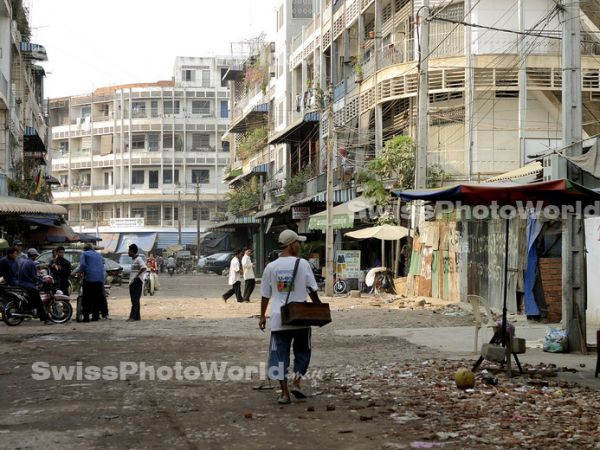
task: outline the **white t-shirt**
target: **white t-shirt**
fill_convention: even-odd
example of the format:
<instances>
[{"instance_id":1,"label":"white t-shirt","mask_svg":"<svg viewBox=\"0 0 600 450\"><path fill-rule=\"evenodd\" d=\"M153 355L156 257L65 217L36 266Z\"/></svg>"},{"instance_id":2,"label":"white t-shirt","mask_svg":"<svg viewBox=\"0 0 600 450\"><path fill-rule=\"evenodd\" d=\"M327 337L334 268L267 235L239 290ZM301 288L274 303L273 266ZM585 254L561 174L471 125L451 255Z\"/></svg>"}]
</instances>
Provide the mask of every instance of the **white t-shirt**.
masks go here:
<instances>
[{"instance_id":1,"label":"white t-shirt","mask_svg":"<svg viewBox=\"0 0 600 450\"><path fill-rule=\"evenodd\" d=\"M241 281L240 270L240 263L238 257L233 257L230 263L230 266L228 282L229 285L232 285L239 281Z\"/></svg>"},{"instance_id":2,"label":"white t-shirt","mask_svg":"<svg viewBox=\"0 0 600 450\"><path fill-rule=\"evenodd\" d=\"M144 260L140 257L142 256L137 255L133 260L131 264L131 271L129 284L131 284L136 280L134 279L139 278L142 282L143 271L142 274L138 276L138 272L140 271L142 267L146 269L147 269L147 267L144 262Z\"/></svg>"},{"instance_id":3,"label":"white t-shirt","mask_svg":"<svg viewBox=\"0 0 600 450\"><path fill-rule=\"evenodd\" d=\"M303 326L284 326L281 322L281 308L285 303L288 291L291 286L294 266L297 258L289 256L287 257L280 257L276 260L268 264L264 270L261 285L261 296L271 299L270 326L272 331L291 329L308 328ZM308 261L301 258L289 298L289 302L303 302L307 301L308 291L309 286L312 290L317 291L318 287Z\"/></svg>"},{"instance_id":4,"label":"white t-shirt","mask_svg":"<svg viewBox=\"0 0 600 450\"><path fill-rule=\"evenodd\" d=\"M255 275L254 270L253 263L251 259L248 255L244 255L241 262L243 270L243 274L244 280L253 279L255 279Z\"/></svg>"}]
</instances>

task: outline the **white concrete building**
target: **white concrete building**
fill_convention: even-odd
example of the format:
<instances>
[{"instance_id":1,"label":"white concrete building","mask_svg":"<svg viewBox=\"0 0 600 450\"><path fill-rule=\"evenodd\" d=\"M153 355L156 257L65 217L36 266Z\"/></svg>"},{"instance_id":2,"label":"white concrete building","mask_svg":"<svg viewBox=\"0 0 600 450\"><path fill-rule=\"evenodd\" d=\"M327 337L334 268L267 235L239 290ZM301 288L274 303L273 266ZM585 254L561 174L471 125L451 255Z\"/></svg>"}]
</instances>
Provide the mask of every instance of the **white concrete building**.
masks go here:
<instances>
[{"instance_id":1,"label":"white concrete building","mask_svg":"<svg viewBox=\"0 0 600 450\"><path fill-rule=\"evenodd\" d=\"M137 232L156 232L158 247L179 241L179 229L183 234L182 244L195 244L198 219L201 232L226 211L226 188L222 181L222 171L229 161L229 144L221 139L228 125L228 87L221 77L234 60L218 57L177 57L175 63L173 80L101 88L88 95L54 99L50 100L50 118L52 129L51 153L53 174L60 180L60 186L53 190L55 202L68 208L70 225L80 225L84 230L111 233L133 230L127 228L128 219L143 219L144 227Z\"/></svg>"}]
</instances>

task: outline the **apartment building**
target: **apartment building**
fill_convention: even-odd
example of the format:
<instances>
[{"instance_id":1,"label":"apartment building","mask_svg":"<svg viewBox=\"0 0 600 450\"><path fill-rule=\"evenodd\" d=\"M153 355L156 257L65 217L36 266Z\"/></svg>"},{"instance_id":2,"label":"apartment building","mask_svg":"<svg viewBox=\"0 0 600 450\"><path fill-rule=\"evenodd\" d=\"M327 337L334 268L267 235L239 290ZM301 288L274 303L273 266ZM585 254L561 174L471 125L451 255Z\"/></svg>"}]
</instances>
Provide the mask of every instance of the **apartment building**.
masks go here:
<instances>
[{"instance_id":1,"label":"apartment building","mask_svg":"<svg viewBox=\"0 0 600 450\"><path fill-rule=\"evenodd\" d=\"M321 87L332 83L336 127L340 128L337 139L348 151L347 159L354 161L359 169L392 136L402 134L416 137L418 114L417 105L419 61L428 60L429 113L425 119L429 126L428 165L438 164L450 179L477 181L520 167L550 149L561 147L561 95L560 26L556 3L550 0L510 1L430 1L430 14L423 13L423 1L397 0L324 0L311 23L291 41L288 69L293 79L291 97L303 96L314 87L314 80L320 80ZM600 132L599 81L600 21L593 2L581 2L582 39L582 86L584 102L584 135L593 136ZM429 47L420 49L421 28L419 14L430 17ZM478 24L470 28L460 22Z\"/></svg>"},{"instance_id":2,"label":"apartment building","mask_svg":"<svg viewBox=\"0 0 600 450\"><path fill-rule=\"evenodd\" d=\"M44 68L37 62L47 60L46 50L43 46L29 42L29 27L27 15L21 1L0 0L0 195L10 195L38 200L49 201L49 184L53 179L49 176L46 166L46 147L48 136L48 129L44 104Z\"/></svg>"},{"instance_id":3,"label":"apartment building","mask_svg":"<svg viewBox=\"0 0 600 450\"><path fill-rule=\"evenodd\" d=\"M222 77L234 60L218 57L176 57L173 80L100 88L89 94L50 100L51 146L52 171L61 184L53 189L54 200L68 209L70 223L85 230L103 233L117 233L131 230L132 225L140 232L156 232L158 248L180 241L184 244L195 244L198 225L202 233L226 211L227 187L223 184L222 172L229 162L229 143L221 139L229 123L228 107L229 89Z\"/></svg>"}]
</instances>

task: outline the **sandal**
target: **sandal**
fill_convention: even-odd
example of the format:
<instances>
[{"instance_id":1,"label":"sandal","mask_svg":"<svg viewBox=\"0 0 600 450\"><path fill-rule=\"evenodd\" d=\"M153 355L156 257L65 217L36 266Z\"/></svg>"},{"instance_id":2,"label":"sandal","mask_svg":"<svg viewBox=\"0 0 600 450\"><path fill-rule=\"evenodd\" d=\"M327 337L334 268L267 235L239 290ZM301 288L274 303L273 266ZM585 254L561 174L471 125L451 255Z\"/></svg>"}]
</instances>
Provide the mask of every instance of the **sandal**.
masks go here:
<instances>
[{"instance_id":1,"label":"sandal","mask_svg":"<svg viewBox=\"0 0 600 450\"><path fill-rule=\"evenodd\" d=\"M284 396L279 396L276 403L284 405L285 404L290 404L291 402L290 398L282 397Z\"/></svg>"},{"instance_id":2,"label":"sandal","mask_svg":"<svg viewBox=\"0 0 600 450\"><path fill-rule=\"evenodd\" d=\"M307 397L307 395L298 387L293 387L290 391L295 397L297 399L306 399Z\"/></svg>"}]
</instances>

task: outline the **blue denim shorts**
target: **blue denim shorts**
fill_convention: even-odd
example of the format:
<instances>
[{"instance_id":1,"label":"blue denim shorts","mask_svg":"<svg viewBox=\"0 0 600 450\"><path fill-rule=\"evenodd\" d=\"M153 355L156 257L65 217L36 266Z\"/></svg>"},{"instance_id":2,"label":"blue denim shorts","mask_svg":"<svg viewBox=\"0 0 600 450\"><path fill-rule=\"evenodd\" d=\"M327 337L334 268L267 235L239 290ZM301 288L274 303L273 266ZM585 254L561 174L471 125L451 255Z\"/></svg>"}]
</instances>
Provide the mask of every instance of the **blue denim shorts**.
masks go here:
<instances>
[{"instance_id":1,"label":"blue denim shorts","mask_svg":"<svg viewBox=\"0 0 600 450\"><path fill-rule=\"evenodd\" d=\"M311 355L311 328L304 328L300 329L275 331L271 333L269 356L269 370L268 375L271 380L284 380L288 373L290 362L290 347L292 347L294 354L294 364L293 371L294 375L305 375L309 366Z\"/></svg>"}]
</instances>

